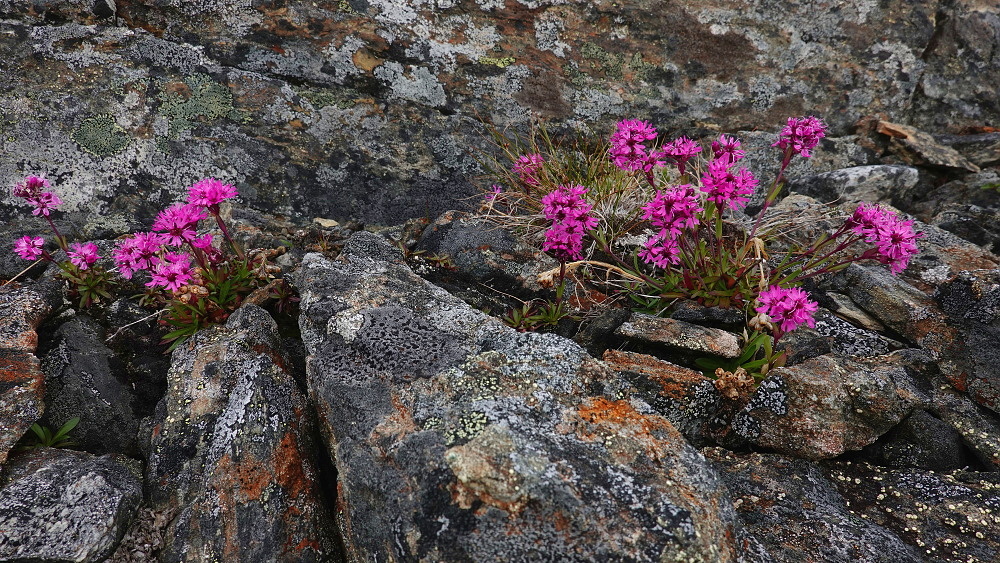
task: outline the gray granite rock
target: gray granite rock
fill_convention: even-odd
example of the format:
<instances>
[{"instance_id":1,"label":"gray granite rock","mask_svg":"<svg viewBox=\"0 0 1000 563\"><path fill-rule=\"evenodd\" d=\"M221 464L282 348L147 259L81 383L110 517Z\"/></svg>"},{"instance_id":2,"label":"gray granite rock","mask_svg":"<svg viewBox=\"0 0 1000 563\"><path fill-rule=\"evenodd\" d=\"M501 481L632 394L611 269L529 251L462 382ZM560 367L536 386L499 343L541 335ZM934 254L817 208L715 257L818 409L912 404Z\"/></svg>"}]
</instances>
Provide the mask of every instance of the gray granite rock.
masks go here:
<instances>
[{"instance_id":1,"label":"gray granite rock","mask_svg":"<svg viewBox=\"0 0 1000 563\"><path fill-rule=\"evenodd\" d=\"M0 491L0 561L70 562L99 562L111 555L129 526L142 499L142 482L138 475L111 456L95 456L86 453L46 448L16 457L4 467Z\"/></svg>"},{"instance_id":2,"label":"gray granite rock","mask_svg":"<svg viewBox=\"0 0 1000 563\"><path fill-rule=\"evenodd\" d=\"M302 294L300 325L308 351L309 392L318 409L323 435L337 465L339 525L349 558L424 560L598 560L621 558L643 561L684 559L732 562L742 551L741 531L733 527L731 506L704 461L671 424L638 398L630 398L629 384L572 342L551 334L517 333L414 275L406 266L355 256L339 264L310 253L296 280Z\"/></svg>"},{"instance_id":3,"label":"gray granite rock","mask_svg":"<svg viewBox=\"0 0 1000 563\"><path fill-rule=\"evenodd\" d=\"M339 556L331 533L332 517L321 496L314 428L305 397L299 391L283 357L276 325L264 309L247 304L231 315L226 325L201 331L173 351L168 390L155 415L146 475L153 510L169 515L162 533L166 540L159 561L326 561Z\"/></svg>"},{"instance_id":4,"label":"gray granite rock","mask_svg":"<svg viewBox=\"0 0 1000 563\"><path fill-rule=\"evenodd\" d=\"M847 203L888 201L905 193L917 184L919 177L918 169L906 166L880 165L871 165L835 170L800 179L789 186L792 191L812 197L823 202Z\"/></svg>"}]
</instances>

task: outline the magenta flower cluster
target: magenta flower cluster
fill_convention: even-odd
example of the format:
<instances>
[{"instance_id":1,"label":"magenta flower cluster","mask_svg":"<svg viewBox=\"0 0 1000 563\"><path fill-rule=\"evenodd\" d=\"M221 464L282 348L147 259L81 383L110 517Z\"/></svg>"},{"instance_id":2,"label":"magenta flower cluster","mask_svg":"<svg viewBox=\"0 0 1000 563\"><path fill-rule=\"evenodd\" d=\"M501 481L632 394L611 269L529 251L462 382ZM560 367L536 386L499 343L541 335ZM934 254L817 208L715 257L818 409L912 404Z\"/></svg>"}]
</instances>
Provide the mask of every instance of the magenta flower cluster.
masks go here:
<instances>
[{"instance_id":1,"label":"magenta flower cluster","mask_svg":"<svg viewBox=\"0 0 1000 563\"><path fill-rule=\"evenodd\" d=\"M760 292L757 299L760 305L756 308L756 312L766 314L772 323L783 333L790 332L802 324L806 324L811 327L815 327L813 315L818 309L818 303L808 299L808 294L800 288L783 288L773 284L766 290Z\"/></svg>"},{"instance_id":2,"label":"magenta flower cluster","mask_svg":"<svg viewBox=\"0 0 1000 563\"><path fill-rule=\"evenodd\" d=\"M913 221L901 220L895 213L876 204L863 204L859 206L848 220L847 225L854 233L863 236L867 242L874 244L878 259L883 263L888 265L892 274L900 274L908 265L909 259L919 251L915 241L924 235L913 231Z\"/></svg>"},{"instance_id":3,"label":"magenta flower cluster","mask_svg":"<svg viewBox=\"0 0 1000 563\"><path fill-rule=\"evenodd\" d=\"M42 258L45 253L43 249L44 241L42 237L35 237L25 236L15 242L14 247L15 251L22 259L32 261Z\"/></svg>"},{"instance_id":4,"label":"magenta flower cluster","mask_svg":"<svg viewBox=\"0 0 1000 563\"><path fill-rule=\"evenodd\" d=\"M651 150L646 146L647 142L656 140L657 131L650 123L640 120L621 120L616 127L616 131L611 135L609 152L614 164L620 169L627 172L642 171L650 173L654 167L663 166L665 154L662 150Z\"/></svg>"},{"instance_id":5,"label":"magenta flower cluster","mask_svg":"<svg viewBox=\"0 0 1000 563\"><path fill-rule=\"evenodd\" d=\"M663 147L665 155L671 157L677 165L679 173L683 176L686 172L686 162L702 151L702 148L695 142L685 136L682 136L668 143Z\"/></svg>"},{"instance_id":6,"label":"magenta flower cluster","mask_svg":"<svg viewBox=\"0 0 1000 563\"><path fill-rule=\"evenodd\" d=\"M679 247L677 238L684 230L696 227L699 223L698 214L702 212L697 195L691 185L686 184L664 191L658 191L653 200L643 207L643 218L660 231L645 242L644 248L639 255L645 262L664 268L671 264L679 263Z\"/></svg>"},{"instance_id":7,"label":"magenta flower cluster","mask_svg":"<svg viewBox=\"0 0 1000 563\"><path fill-rule=\"evenodd\" d=\"M779 139L771 146L776 146L786 151L786 162L792 153L797 153L804 157L810 157L812 149L816 147L820 140L825 137L825 133L827 128L823 121L813 116L808 117L788 118L787 124L779 134Z\"/></svg>"},{"instance_id":8,"label":"magenta flower cluster","mask_svg":"<svg viewBox=\"0 0 1000 563\"><path fill-rule=\"evenodd\" d=\"M718 158L709 163L707 170L702 177L702 183L701 190L707 194L707 200L714 202L721 212L727 205L734 208L744 208L759 182L745 166L733 171L735 151L729 153L722 153L722 158Z\"/></svg>"},{"instance_id":9,"label":"magenta flower cluster","mask_svg":"<svg viewBox=\"0 0 1000 563\"><path fill-rule=\"evenodd\" d=\"M583 237L587 231L596 227L599 221L596 217L590 215L593 206L583 199L588 190L580 185L560 185L542 199L544 217L554 222L545 234L545 241L542 248L561 261L578 260L583 257Z\"/></svg>"},{"instance_id":10,"label":"magenta flower cluster","mask_svg":"<svg viewBox=\"0 0 1000 563\"><path fill-rule=\"evenodd\" d=\"M35 176L27 176L23 182L16 184L12 194L23 199L36 207L32 210L32 215L49 217L51 210L63 203L55 194L49 191L44 191L50 188L50 184L46 179Z\"/></svg>"},{"instance_id":11,"label":"magenta flower cluster","mask_svg":"<svg viewBox=\"0 0 1000 563\"><path fill-rule=\"evenodd\" d=\"M210 234L198 236L197 227L200 221L208 218L209 214L218 218L220 202L238 195L236 188L212 178L206 178L188 187L188 203L174 205L160 212L152 224L152 232L136 234L119 242L112 255L119 273L125 278L130 280L137 271L150 271L150 281L145 284L150 287L162 287L173 292L190 283L195 278L194 265L208 266L222 255L212 246L213 238Z\"/></svg>"},{"instance_id":12,"label":"magenta flower cluster","mask_svg":"<svg viewBox=\"0 0 1000 563\"><path fill-rule=\"evenodd\" d=\"M544 157L540 154L528 154L520 156L513 166L512 171L519 175L522 182L529 186L536 186L540 184L540 176L544 162Z\"/></svg>"}]
</instances>

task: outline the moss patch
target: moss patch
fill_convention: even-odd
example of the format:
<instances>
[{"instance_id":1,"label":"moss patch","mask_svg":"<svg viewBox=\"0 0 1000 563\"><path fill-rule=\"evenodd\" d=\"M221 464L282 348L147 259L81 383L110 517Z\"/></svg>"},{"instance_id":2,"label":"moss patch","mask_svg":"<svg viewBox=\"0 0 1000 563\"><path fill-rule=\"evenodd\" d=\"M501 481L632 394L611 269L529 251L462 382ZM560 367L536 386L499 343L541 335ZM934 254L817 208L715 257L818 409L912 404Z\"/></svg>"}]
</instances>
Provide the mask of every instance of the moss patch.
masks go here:
<instances>
[{"instance_id":1,"label":"moss patch","mask_svg":"<svg viewBox=\"0 0 1000 563\"><path fill-rule=\"evenodd\" d=\"M78 128L72 132L71 138L87 152L99 157L105 157L120 153L128 146L130 140L125 130L118 125L111 114L103 114L84 120Z\"/></svg>"},{"instance_id":2,"label":"moss patch","mask_svg":"<svg viewBox=\"0 0 1000 563\"><path fill-rule=\"evenodd\" d=\"M496 57L484 56L477 59L479 64L495 66L501 68L505 68L515 63L516 61L514 57Z\"/></svg>"}]
</instances>

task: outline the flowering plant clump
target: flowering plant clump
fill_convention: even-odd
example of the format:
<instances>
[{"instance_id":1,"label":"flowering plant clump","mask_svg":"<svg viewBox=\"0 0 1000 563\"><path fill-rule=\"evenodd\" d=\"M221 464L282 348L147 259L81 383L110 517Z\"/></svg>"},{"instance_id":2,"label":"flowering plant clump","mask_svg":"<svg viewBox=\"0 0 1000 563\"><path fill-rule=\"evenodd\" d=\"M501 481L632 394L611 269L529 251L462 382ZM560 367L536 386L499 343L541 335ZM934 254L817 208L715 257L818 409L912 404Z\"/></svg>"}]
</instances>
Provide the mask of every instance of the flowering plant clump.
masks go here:
<instances>
[{"instance_id":1,"label":"flowering plant clump","mask_svg":"<svg viewBox=\"0 0 1000 563\"><path fill-rule=\"evenodd\" d=\"M206 178L188 187L187 202L175 204L160 212L153 222L151 231L130 235L118 241L111 256L118 274L124 279L140 283L146 288L143 303L161 308L164 314L161 322L171 329L163 338L171 350L202 327L225 321L252 291L266 287L285 304L293 299L285 286L272 282L277 268L269 264L264 251L248 256L232 237L220 209L222 203L238 195L235 187L212 178ZM111 297L109 290L115 283L108 272L98 264L98 246L92 242L68 244L51 219L51 212L62 202L49 190L49 183L40 177L29 176L14 188L14 194L35 206L33 214L45 217L53 231L58 246L66 253L68 260L57 262L45 249L43 237L25 236L15 242L13 251L26 260L47 260L57 263L62 277L70 282L71 292L79 294L81 308ZM199 224L212 219L218 232L199 232Z\"/></svg>"},{"instance_id":2,"label":"flowering plant clump","mask_svg":"<svg viewBox=\"0 0 1000 563\"><path fill-rule=\"evenodd\" d=\"M275 268L267 264L266 257L261 254L249 258L231 236L227 225L221 216L220 204L238 195L236 188L212 178L206 178L188 187L187 203L175 204L160 212L152 223L152 231L134 234L119 241L113 254L117 270L125 279L132 279L138 272L145 272L147 292L143 301L163 307L166 313L162 322L172 327L163 340L172 343L170 350L204 326L224 322L252 291L262 287L272 280ZM198 225L209 218L213 221L221 236L210 233L199 234Z\"/></svg>"},{"instance_id":3,"label":"flowering plant clump","mask_svg":"<svg viewBox=\"0 0 1000 563\"><path fill-rule=\"evenodd\" d=\"M54 263L60 268L59 277L68 283L71 297L79 299L79 306L84 309L111 297L110 291L114 283L109 274L104 268L96 264L100 258L96 244L91 242L69 244L52 220L52 211L62 204L61 199L50 190L51 186L47 179L36 176L29 176L13 187L13 195L22 199L33 206L32 214L46 219L60 249L67 254L68 260L57 260L44 248L45 242L42 237L25 236L15 242L14 251L23 259L30 261L42 260Z\"/></svg>"},{"instance_id":4,"label":"flowering plant clump","mask_svg":"<svg viewBox=\"0 0 1000 563\"><path fill-rule=\"evenodd\" d=\"M661 144L655 126L643 120L622 120L604 144L579 142L567 148L555 144L544 130L527 142L493 133L511 165L506 170L498 159L486 166L501 181L493 184L483 207L486 216L521 233L560 261L558 299L565 276L578 269L604 268L609 286L632 300L641 309L660 314L678 299L689 299L708 306L735 307L745 310L753 333L745 335L746 365L755 368L758 378L783 361L783 354L772 355L772 342L802 325L812 326L818 306L799 285L807 279L839 271L856 261L873 260L886 264L894 275L902 272L918 249L913 223L876 204L862 204L834 231L813 242L778 251L771 248L781 230L763 219L781 192L785 171L794 157L809 158L827 130L823 121L813 116L790 118L772 146L782 151L779 172L763 193L761 209L750 218L743 211L761 183L751 170L742 164L747 152L738 138L723 134L706 149L684 135Z\"/></svg>"}]
</instances>

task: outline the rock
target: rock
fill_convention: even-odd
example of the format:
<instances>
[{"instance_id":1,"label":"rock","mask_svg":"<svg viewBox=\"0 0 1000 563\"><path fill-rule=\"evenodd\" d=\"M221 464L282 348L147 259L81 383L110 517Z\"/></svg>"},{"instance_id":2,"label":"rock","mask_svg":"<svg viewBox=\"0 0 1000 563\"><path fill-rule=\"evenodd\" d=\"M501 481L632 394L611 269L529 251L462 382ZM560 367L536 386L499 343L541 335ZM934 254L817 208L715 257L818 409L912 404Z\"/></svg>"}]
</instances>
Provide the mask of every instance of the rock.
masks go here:
<instances>
[{"instance_id":1,"label":"rock","mask_svg":"<svg viewBox=\"0 0 1000 563\"><path fill-rule=\"evenodd\" d=\"M932 403L929 408L943 422L960 435L962 440L984 467L994 471L1000 468L1000 421L995 412L977 404L966 395L955 390L939 377L934 387ZM946 446L937 445L944 449Z\"/></svg>"},{"instance_id":2,"label":"rock","mask_svg":"<svg viewBox=\"0 0 1000 563\"><path fill-rule=\"evenodd\" d=\"M713 380L696 371L669 363L647 355L615 350L607 350L601 359L636 388L636 394L649 404L659 414L670 421L685 437L689 442L697 447L714 440L722 425L716 419L724 400L713 384Z\"/></svg>"},{"instance_id":3,"label":"rock","mask_svg":"<svg viewBox=\"0 0 1000 563\"><path fill-rule=\"evenodd\" d=\"M560 267L558 262L539 251L524 244L497 225L461 212L449 211L439 217L424 230L416 248L428 254L450 257L459 276L471 281L488 284L492 288L531 297L543 289L538 282L538 274Z\"/></svg>"},{"instance_id":4,"label":"rock","mask_svg":"<svg viewBox=\"0 0 1000 563\"><path fill-rule=\"evenodd\" d=\"M971 162L981 167L1000 163L1000 131L979 134L963 135L934 135L935 140L944 145L954 148Z\"/></svg>"},{"instance_id":5,"label":"rock","mask_svg":"<svg viewBox=\"0 0 1000 563\"><path fill-rule=\"evenodd\" d=\"M674 304L670 312L670 318L680 321L724 330L737 333L745 327L745 316L742 310L735 308L706 307L690 300L681 300Z\"/></svg>"},{"instance_id":6,"label":"rock","mask_svg":"<svg viewBox=\"0 0 1000 563\"><path fill-rule=\"evenodd\" d=\"M75 447L97 454L120 453L135 457L139 454L137 441L138 421L132 409L134 398L130 390L121 379L124 375L122 365L104 343L104 330L92 319L83 315L78 315L60 326L55 335L55 345L43 359L42 368L45 373L45 415L40 422L55 430L76 416L81 420L71 434Z\"/></svg>"},{"instance_id":7,"label":"rock","mask_svg":"<svg viewBox=\"0 0 1000 563\"><path fill-rule=\"evenodd\" d=\"M0 468L4 464L12 447L44 413L44 375L40 368L40 363L34 353L38 345L37 329L54 307L46 295L31 288L12 284L0 288L0 363Z\"/></svg>"},{"instance_id":8,"label":"rock","mask_svg":"<svg viewBox=\"0 0 1000 563\"><path fill-rule=\"evenodd\" d=\"M723 330L705 327L668 318L662 318L640 313L633 313L629 320L618 327L615 332L616 336L647 345L651 345L688 355L694 354L707 355L731 359L738 358L742 352L738 337L734 334Z\"/></svg>"},{"instance_id":9,"label":"rock","mask_svg":"<svg viewBox=\"0 0 1000 563\"><path fill-rule=\"evenodd\" d=\"M864 364L827 355L814 358L794 366L775 369L763 380L745 408L734 417L732 427L736 433L755 445L809 460L816 460L836 457L847 451L858 450L872 443L907 416L920 399L913 390L914 385L905 369L888 362L871 362Z\"/></svg>"},{"instance_id":10,"label":"rock","mask_svg":"<svg viewBox=\"0 0 1000 563\"><path fill-rule=\"evenodd\" d=\"M816 324L815 330L820 334L829 338L830 351L836 355L850 357L874 357L889 354L892 342L872 329L860 328L821 308L814 316Z\"/></svg>"},{"instance_id":11,"label":"rock","mask_svg":"<svg viewBox=\"0 0 1000 563\"><path fill-rule=\"evenodd\" d=\"M720 473L733 498L737 513L751 535L758 540L770 559L777 561L816 563L832 561L883 562L923 562L922 551L904 541L907 536L858 517L853 506L855 499L845 499L820 467L807 461L774 454L738 454L719 448L707 448L702 451Z\"/></svg>"},{"instance_id":12,"label":"rock","mask_svg":"<svg viewBox=\"0 0 1000 563\"><path fill-rule=\"evenodd\" d=\"M909 166L871 165L835 170L807 177L791 183L790 190L816 199L822 202L852 203L886 201L913 188L918 182L918 170Z\"/></svg>"},{"instance_id":13,"label":"rock","mask_svg":"<svg viewBox=\"0 0 1000 563\"><path fill-rule=\"evenodd\" d=\"M628 392L628 384L573 342L551 334L518 333L414 275L406 266L355 256L338 265L312 253L306 257L296 283L302 295L300 324L308 352L308 386L337 467L341 532L349 559L463 560L534 559L736 560L742 535L732 524L731 506L701 458L670 423Z\"/></svg>"},{"instance_id":14,"label":"rock","mask_svg":"<svg viewBox=\"0 0 1000 563\"><path fill-rule=\"evenodd\" d=\"M959 152L952 148L938 143L933 136L914 127L883 121L879 121L877 132L891 137L890 149L909 163L964 170L975 173L979 172L980 168L963 157Z\"/></svg>"},{"instance_id":15,"label":"rock","mask_svg":"<svg viewBox=\"0 0 1000 563\"><path fill-rule=\"evenodd\" d=\"M573 340L583 347L587 349L589 353L595 357L601 357L608 348L614 344L613 335L616 329L632 315L628 309L620 308L612 308L601 312L594 318L585 319Z\"/></svg>"},{"instance_id":16,"label":"rock","mask_svg":"<svg viewBox=\"0 0 1000 563\"><path fill-rule=\"evenodd\" d=\"M919 200L912 203L908 210L924 222L932 224L995 253L1000 250L1000 229L996 219L1000 210L1000 203L997 190L1000 189L1000 175L990 169L979 174L972 174L951 181L926 192Z\"/></svg>"},{"instance_id":17,"label":"rock","mask_svg":"<svg viewBox=\"0 0 1000 563\"><path fill-rule=\"evenodd\" d=\"M324 561L338 556L329 529L332 519L320 496L313 426L305 400L285 366L276 325L264 309L247 304L231 315L225 326L201 331L173 351L167 394L157 409L146 475L153 510L169 514L161 561L200 561L224 558L235 561Z\"/></svg>"},{"instance_id":18,"label":"rock","mask_svg":"<svg viewBox=\"0 0 1000 563\"><path fill-rule=\"evenodd\" d=\"M962 440L962 435L949 424L941 420L924 410L918 409L873 444L865 448L862 453L866 460L876 465L894 468L917 468L942 472L968 467L970 461Z\"/></svg>"},{"instance_id":19,"label":"rock","mask_svg":"<svg viewBox=\"0 0 1000 563\"><path fill-rule=\"evenodd\" d=\"M102 561L113 553L135 514L142 499L142 484L138 476L112 456L95 456L81 452L45 448L15 458L3 468L3 485L0 489L0 531L0 561L64 561L95 562Z\"/></svg>"},{"instance_id":20,"label":"rock","mask_svg":"<svg viewBox=\"0 0 1000 563\"><path fill-rule=\"evenodd\" d=\"M546 119L555 131L592 129L606 135L624 117L651 118L667 136L760 130L776 132L789 115L816 114L831 123L831 139L847 135L860 117L881 113L892 122L915 120L933 130L996 122L998 118L989 55L997 45L993 22L969 0L947 8L929 0L846 1L831 18L817 18L813 4L754 1L738 13L725 3L688 0L667 5L647 0L614 4L450 0L431 9L419 1L321 2L120 2L96 1L8 0L2 4L2 71L17 88L3 95L5 156L0 165L0 184L9 185L27 170L59 177L67 208L86 224L94 219L128 229L181 196L179 189L208 174L237 183L246 203L259 209L339 220L351 217L386 225L416 215L435 216L475 192L468 179L482 172L474 153L488 149L475 117L508 128ZM949 88L952 76L970 81L968 88ZM122 27L95 25L120 21Z\"/></svg>"},{"instance_id":21,"label":"rock","mask_svg":"<svg viewBox=\"0 0 1000 563\"><path fill-rule=\"evenodd\" d=\"M976 402L1000 414L1000 358L998 354L996 344L1000 338L1000 270L981 270L970 272L964 272L939 287L935 297L951 326L955 328L956 338L952 345L940 352L948 352L949 365L942 365L944 373L956 388L967 393Z\"/></svg>"},{"instance_id":22,"label":"rock","mask_svg":"<svg viewBox=\"0 0 1000 563\"><path fill-rule=\"evenodd\" d=\"M994 472L956 471L947 474L917 469L885 469L862 463L838 463L830 466L826 473L841 495L848 500L852 511L867 523L890 531L918 548L919 561L986 561L994 559L1000 548L1000 518L995 511L1000 499L1000 474ZM902 560L890 556L886 560Z\"/></svg>"}]
</instances>

